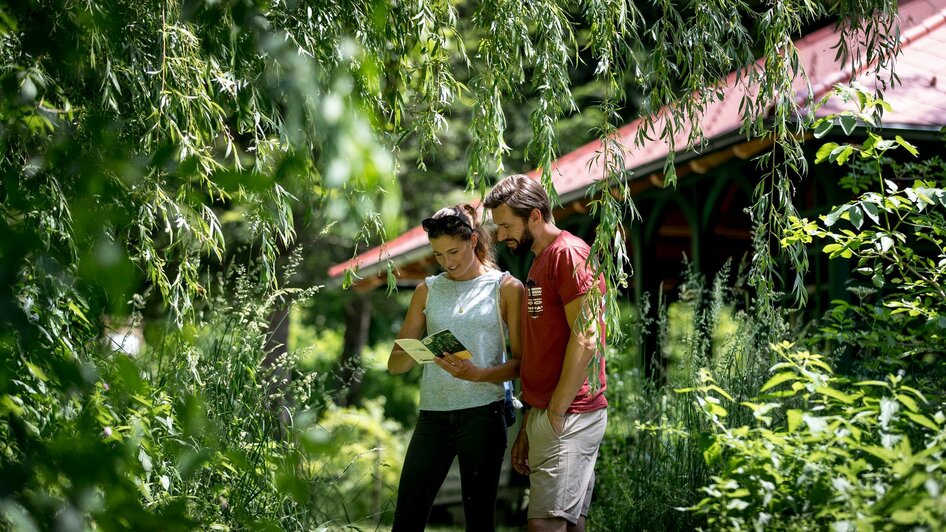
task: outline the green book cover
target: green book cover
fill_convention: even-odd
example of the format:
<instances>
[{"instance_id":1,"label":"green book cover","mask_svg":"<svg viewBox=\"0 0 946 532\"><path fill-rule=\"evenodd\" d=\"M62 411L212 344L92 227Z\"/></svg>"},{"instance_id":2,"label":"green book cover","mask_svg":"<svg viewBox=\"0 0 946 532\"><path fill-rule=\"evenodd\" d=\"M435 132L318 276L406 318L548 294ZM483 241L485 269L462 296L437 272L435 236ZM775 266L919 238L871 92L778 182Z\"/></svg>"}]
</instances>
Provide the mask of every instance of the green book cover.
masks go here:
<instances>
[{"instance_id":1,"label":"green book cover","mask_svg":"<svg viewBox=\"0 0 946 532\"><path fill-rule=\"evenodd\" d=\"M429 363L436 357L440 357L445 352L462 359L468 359L472 356L470 352L455 336L450 330L446 329L430 335L420 340L412 339L398 339L394 342L419 363Z\"/></svg>"}]
</instances>

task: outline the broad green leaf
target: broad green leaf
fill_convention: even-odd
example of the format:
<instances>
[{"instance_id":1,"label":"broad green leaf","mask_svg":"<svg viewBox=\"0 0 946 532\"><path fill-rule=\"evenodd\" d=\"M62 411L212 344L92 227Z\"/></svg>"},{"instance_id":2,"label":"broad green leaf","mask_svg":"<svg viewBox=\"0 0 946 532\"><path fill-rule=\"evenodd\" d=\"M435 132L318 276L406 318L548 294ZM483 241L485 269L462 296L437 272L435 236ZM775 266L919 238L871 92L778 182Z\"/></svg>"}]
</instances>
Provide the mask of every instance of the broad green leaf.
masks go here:
<instances>
[{"instance_id":1,"label":"broad green leaf","mask_svg":"<svg viewBox=\"0 0 946 532\"><path fill-rule=\"evenodd\" d=\"M73 314L82 322L86 325L91 327L92 325L86 317L82 311L74 302L70 301L68 304L68 307Z\"/></svg>"},{"instance_id":2,"label":"broad green leaf","mask_svg":"<svg viewBox=\"0 0 946 532\"><path fill-rule=\"evenodd\" d=\"M854 148L850 146L845 146L843 150L842 150L837 154L836 161L837 165L842 165L847 162L850 156L854 151Z\"/></svg>"},{"instance_id":3,"label":"broad green leaf","mask_svg":"<svg viewBox=\"0 0 946 532\"><path fill-rule=\"evenodd\" d=\"M910 153L914 156L918 156L919 153L916 147L909 142L904 139L898 134L895 138L896 142L906 149Z\"/></svg>"},{"instance_id":4,"label":"broad green leaf","mask_svg":"<svg viewBox=\"0 0 946 532\"><path fill-rule=\"evenodd\" d=\"M823 370L828 374L832 374L833 372L832 368L821 360L817 358L811 358L807 360L808 366L813 366L819 368Z\"/></svg>"},{"instance_id":5,"label":"broad green leaf","mask_svg":"<svg viewBox=\"0 0 946 532\"><path fill-rule=\"evenodd\" d=\"M27 361L26 365L30 373L35 377L41 381L46 381L49 379L41 368L32 363Z\"/></svg>"},{"instance_id":6,"label":"broad green leaf","mask_svg":"<svg viewBox=\"0 0 946 532\"><path fill-rule=\"evenodd\" d=\"M725 408L718 404L710 402L707 402L706 406L710 413L716 416L721 417L725 417L728 415L728 411Z\"/></svg>"},{"instance_id":7,"label":"broad green leaf","mask_svg":"<svg viewBox=\"0 0 946 532\"><path fill-rule=\"evenodd\" d=\"M822 162L829 157L834 150L838 147L838 143L830 142L821 146L817 152L815 160L816 164Z\"/></svg>"},{"instance_id":8,"label":"broad green leaf","mask_svg":"<svg viewBox=\"0 0 946 532\"><path fill-rule=\"evenodd\" d=\"M897 394L897 399L909 409L913 412L918 412L919 410L915 400L911 397L905 394Z\"/></svg>"},{"instance_id":9,"label":"broad green leaf","mask_svg":"<svg viewBox=\"0 0 946 532\"><path fill-rule=\"evenodd\" d=\"M845 145L838 145L829 153L828 158L830 161L835 162L840 165L842 163L838 161L839 156L846 151L851 149L850 147Z\"/></svg>"},{"instance_id":10,"label":"broad green leaf","mask_svg":"<svg viewBox=\"0 0 946 532\"><path fill-rule=\"evenodd\" d=\"M896 459L896 451L873 445L864 445L862 450L882 460L887 463L890 463Z\"/></svg>"},{"instance_id":11,"label":"broad green leaf","mask_svg":"<svg viewBox=\"0 0 946 532\"><path fill-rule=\"evenodd\" d=\"M787 411L788 431L791 433L795 432L802 424L802 410L792 409Z\"/></svg>"},{"instance_id":12,"label":"broad green leaf","mask_svg":"<svg viewBox=\"0 0 946 532\"><path fill-rule=\"evenodd\" d=\"M22 398L5 394L0 397L0 414L11 413L16 416L21 416L24 411Z\"/></svg>"},{"instance_id":13,"label":"broad green leaf","mask_svg":"<svg viewBox=\"0 0 946 532\"><path fill-rule=\"evenodd\" d=\"M846 212L850 205L845 204L826 215L824 219L825 225L829 227L834 225L841 216Z\"/></svg>"},{"instance_id":14,"label":"broad green leaf","mask_svg":"<svg viewBox=\"0 0 946 532\"><path fill-rule=\"evenodd\" d=\"M785 382L799 380L798 375L792 372L787 372L787 371L775 375L768 380L762 387L759 391L764 392L767 390Z\"/></svg>"},{"instance_id":15,"label":"broad green leaf","mask_svg":"<svg viewBox=\"0 0 946 532\"><path fill-rule=\"evenodd\" d=\"M917 397L920 400L925 403L927 402L925 395L918 390L914 388L909 386L904 385L899 388L902 390L910 393Z\"/></svg>"},{"instance_id":16,"label":"broad green leaf","mask_svg":"<svg viewBox=\"0 0 946 532\"><path fill-rule=\"evenodd\" d=\"M862 224L864 223L864 215L858 205L851 205L851 208L847 211L849 216L851 217L851 222L856 228L860 229Z\"/></svg>"},{"instance_id":17,"label":"broad green leaf","mask_svg":"<svg viewBox=\"0 0 946 532\"><path fill-rule=\"evenodd\" d=\"M814 125L814 136L819 139L826 135L833 128L834 124L832 120L826 119L824 118L817 121Z\"/></svg>"},{"instance_id":18,"label":"broad green leaf","mask_svg":"<svg viewBox=\"0 0 946 532\"><path fill-rule=\"evenodd\" d=\"M719 459L721 455L723 447L721 443L717 440L713 440L712 444L709 445L703 452L703 456L705 461L708 465L712 465L716 463Z\"/></svg>"},{"instance_id":19,"label":"broad green leaf","mask_svg":"<svg viewBox=\"0 0 946 532\"><path fill-rule=\"evenodd\" d=\"M894 522L901 525L905 525L921 523L922 521L918 513L912 510L897 510L891 513L890 519Z\"/></svg>"},{"instance_id":20,"label":"broad green leaf","mask_svg":"<svg viewBox=\"0 0 946 532\"><path fill-rule=\"evenodd\" d=\"M916 423L930 429L934 431L939 431L940 429L934 422L927 417L919 413L909 412L905 412L905 415Z\"/></svg>"},{"instance_id":21,"label":"broad green leaf","mask_svg":"<svg viewBox=\"0 0 946 532\"><path fill-rule=\"evenodd\" d=\"M731 395L717 385L709 385L703 388L707 391L713 391L724 397L732 402L734 400Z\"/></svg>"},{"instance_id":22,"label":"broad green leaf","mask_svg":"<svg viewBox=\"0 0 946 532\"><path fill-rule=\"evenodd\" d=\"M856 119L852 116L848 115L840 116L840 124L846 136L850 136L854 130L856 126Z\"/></svg>"},{"instance_id":23,"label":"broad green leaf","mask_svg":"<svg viewBox=\"0 0 946 532\"><path fill-rule=\"evenodd\" d=\"M822 386L815 389L815 392L836 399L845 403L845 404L849 404L854 403L855 397L844 393L836 389L825 386Z\"/></svg>"},{"instance_id":24,"label":"broad green leaf","mask_svg":"<svg viewBox=\"0 0 946 532\"><path fill-rule=\"evenodd\" d=\"M872 202L868 201L861 202L861 206L868 217L876 224L880 223L878 206Z\"/></svg>"}]
</instances>

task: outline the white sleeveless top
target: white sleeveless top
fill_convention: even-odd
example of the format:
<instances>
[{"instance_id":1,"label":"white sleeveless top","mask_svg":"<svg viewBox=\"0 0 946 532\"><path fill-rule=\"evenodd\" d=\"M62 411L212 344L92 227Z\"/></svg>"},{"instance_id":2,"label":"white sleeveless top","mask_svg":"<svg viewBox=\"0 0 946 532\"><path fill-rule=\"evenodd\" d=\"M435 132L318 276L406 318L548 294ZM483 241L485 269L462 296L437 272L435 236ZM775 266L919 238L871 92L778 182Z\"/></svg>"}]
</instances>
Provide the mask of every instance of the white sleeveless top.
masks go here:
<instances>
[{"instance_id":1,"label":"white sleeveless top","mask_svg":"<svg viewBox=\"0 0 946 532\"><path fill-rule=\"evenodd\" d=\"M471 280L455 281L442 274L425 278L428 293L425 314L428 335L448 328L471 351L473 363L479 367L496 366L506 361L506 327L502 319L499 293L501 282L506 273L495 270L489 271ZM505 398L503 383L472 382L456 378L435 364L431 363L423 366L420 394L420 410L445 411L482 406Z\"/></svg>"}]
</instances>

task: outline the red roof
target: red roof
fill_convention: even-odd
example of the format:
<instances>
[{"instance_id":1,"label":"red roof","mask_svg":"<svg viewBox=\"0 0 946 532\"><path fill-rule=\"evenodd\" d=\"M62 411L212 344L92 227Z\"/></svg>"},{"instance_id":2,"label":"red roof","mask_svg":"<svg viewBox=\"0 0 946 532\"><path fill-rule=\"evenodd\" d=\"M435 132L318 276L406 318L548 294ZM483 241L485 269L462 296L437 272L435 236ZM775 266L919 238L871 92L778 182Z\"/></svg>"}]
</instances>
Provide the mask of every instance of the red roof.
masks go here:
<instances>
[{"instance_id":1,"label":"red roof","mask_svg":"<svg viewBox=\"0 0 946 532\"><path fill-rule=\"evenodd\" d=\"M902 3L899 9L902 53L896 60L895 70L901 82L896 88L884 90L884 99L894 108L883 117L884 127L928 128L937 129L946 124L946 80L937 79L946 75L946 0L913 0ZM832 25L814 32L795 42L800 61L811 82L814 99L820 99L837 84L849 82L852 78L851 65L835 62L837 35ZM564 197L584 191L603 175L601 167L595 159L602 144L595 140L557 159L552 166L552 179L559 196ZM701 124L704 137L710 140L737 133L743 124L739 106L747 88L741 83L737 83L737 73L732 73L723 82L724 98L708 104ZM418 226L383 244L371 249L344 263L331 267L328 272L330 277L339 277L348 267L357 267L363 270L428 246L428 240L422 228ZM643 121L637 119L619 129L618 133L625 150L625 166L632 172L657 163L661 169L663 162L670 152L670 145L664 141L650 141L639 147L634 143ZM684 126L676 135L674 144L680 152L686 152L689 130ZM831 101L818 112L821 116L841 110L840 102ZM859 83L869 88L880 82L872 75L859 78ZM808 97L804 80L797 80L796 90L802 100ZM540 171L534 169L529 175L536 179ZM659 131L662 123L658 120L654 127Z\"/></svg>"}]
</instances>

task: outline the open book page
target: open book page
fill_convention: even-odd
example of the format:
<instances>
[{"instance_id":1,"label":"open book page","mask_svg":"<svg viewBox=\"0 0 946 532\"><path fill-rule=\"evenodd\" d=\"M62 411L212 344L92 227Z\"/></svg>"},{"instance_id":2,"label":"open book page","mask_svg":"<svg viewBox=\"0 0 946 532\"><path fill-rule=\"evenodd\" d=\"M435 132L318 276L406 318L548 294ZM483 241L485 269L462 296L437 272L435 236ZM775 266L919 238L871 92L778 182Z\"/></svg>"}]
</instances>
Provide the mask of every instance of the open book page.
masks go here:
<instances>
[{"instance_id":1,"label":"open book page","mask_svg":"<svg viewBox=\"0 0 946 532\"><path fill-rule=\"evenodd\" d=\"M441 357L444 351L462 359L468 359L472 356L468 349L447 329L428 336L420 340L414 339L398 339L394 342L417 362L422 364L431 362L436 357Z\"/></svg>"}]
</instances>

